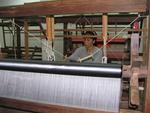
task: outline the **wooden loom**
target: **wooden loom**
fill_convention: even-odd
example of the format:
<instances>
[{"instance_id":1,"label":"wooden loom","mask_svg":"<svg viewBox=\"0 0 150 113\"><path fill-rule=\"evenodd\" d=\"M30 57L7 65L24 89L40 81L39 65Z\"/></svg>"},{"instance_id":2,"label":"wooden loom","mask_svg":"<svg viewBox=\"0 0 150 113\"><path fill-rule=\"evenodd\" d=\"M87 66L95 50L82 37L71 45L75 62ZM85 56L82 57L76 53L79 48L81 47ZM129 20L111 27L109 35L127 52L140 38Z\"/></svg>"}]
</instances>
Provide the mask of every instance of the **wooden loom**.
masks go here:
<instances>
[{"instance_id":1,"label":"wooden loom","mask_svg":"<svg viewBox=\"0 0 150 113\"><path fill-rule=\"evenodd\" d=\"M50 15L61 14L68 14L73 13L77 14L86 13L93 13L100 12L104 13L113 12L146 12L147 6L146 7L146 0L132 0L129 2L130 1L118 0L110 1L108 4L107 1L100 0L98 1L96 0L91 2L90 0L84 0L86 1L80 0L76 1L64 0L63 1L45 2L43 3L27 4L17 7L0 8L0 16L3 17L15 17L30 16L43 15L47 15L52 14ZM15 102L16 104L16 100L12 100L10 101L5 98L6 99L1 99L1 102L5 104L2 105L8 105L8 107L10 103ZM74 112L84 112L80 109L77 109L73 108L69 109L67 108L69 111L69 113ZM148 104L150 99L148 98L150 97L148 93L147 94L146 99L146 103ZM43 107L43 111L36 111L39 112L47 112L44 110L48 108L48 106L44 106L46 107ZM35 107L29 107L31 110L31 112L33 108L37 110L39 110L36 108L40 107L38 105L34 108ZM145 113L149 113L149 107L147 107L148 105L146 107ZM20 103L17 103L18 107L21 105L26 107L25 105ZM59 107L62 111L65 110L66 110L64 106L62 109L59 105ZM133 71L132 66L131 66L129 70ZM149 92L149 85L147 85L147 88ZM87 113L93 111L83 111ZM147 4L150 3L149 0L147 0L148 3ZM55 110L52 112L56 112ZM54 108L53 106L52 110ZM59 111L57 108L56 109ZM33 8L34 6L34 10ZM68 5L69 4L71 5ZM71 10L68 10L69 9Z\"/></svg>"}]
</instances>

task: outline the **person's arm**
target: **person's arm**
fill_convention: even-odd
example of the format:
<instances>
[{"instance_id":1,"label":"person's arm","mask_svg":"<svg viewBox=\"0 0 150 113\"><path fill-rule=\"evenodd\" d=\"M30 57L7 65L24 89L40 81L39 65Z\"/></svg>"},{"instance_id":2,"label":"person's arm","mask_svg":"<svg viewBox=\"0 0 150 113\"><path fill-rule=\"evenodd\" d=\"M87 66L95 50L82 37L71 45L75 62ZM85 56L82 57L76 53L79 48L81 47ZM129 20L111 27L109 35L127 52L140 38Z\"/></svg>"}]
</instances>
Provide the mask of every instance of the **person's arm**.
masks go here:
<instances>
[{"instance_id":1,"label":"person's arm","mask_svg":"<svg viewBox=\"0 0 150 113\"><path fill-rule=\"evenodd\" d=\"M80 53L81 49L79 48L77 49L76 49L74 53L70 56L69 55L68 60L74 62L78 62L78 61L80 58Z\"/></svg>"}]
</instances>

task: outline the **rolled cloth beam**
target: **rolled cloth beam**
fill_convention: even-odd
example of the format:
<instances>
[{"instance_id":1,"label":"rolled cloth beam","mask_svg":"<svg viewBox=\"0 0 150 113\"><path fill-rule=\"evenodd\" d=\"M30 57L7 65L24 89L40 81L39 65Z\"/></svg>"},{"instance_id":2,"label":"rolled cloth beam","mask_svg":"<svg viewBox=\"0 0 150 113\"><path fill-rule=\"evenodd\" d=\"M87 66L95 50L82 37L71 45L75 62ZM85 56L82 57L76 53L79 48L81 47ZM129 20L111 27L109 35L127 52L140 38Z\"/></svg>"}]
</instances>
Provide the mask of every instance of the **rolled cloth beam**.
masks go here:
<instances>
[{"instance_id":1,"label":"rolled cloth beam","mask_svg":"<svg viewBox=\"0 0 150 113\"><path fill-rule=\"evenodd\" d=\"M96 63L91 64L85 63L86 64L74 63L65 63L65 64L62 62L50 62L32 61L14 60L0 60L0 69L3 70L21 71L28 72L46 73L60 74L73 75L81 76L85 75L85 76L102 77L107 77L120 78L122 73L121 70L121 65L107 64L108 65L102 64L94 64Z\"/></svg>"},{"instance_id":2,"label":"rolled cloth beam","mask_svg":"<svg viewBox=\"0 0 150 113\"><path fill-rule=\"evenodd\" d=\"M44 103L54 105L58 105L91 110L119 113L120 92L121 86L121 66L115 65L110 65L90 64L68 63L66 64L55 62L56 63L26 61L22 61L0 60L0 97L15 99L19 100L23 100L31 102Z\"/></svg>"}]
</instances>

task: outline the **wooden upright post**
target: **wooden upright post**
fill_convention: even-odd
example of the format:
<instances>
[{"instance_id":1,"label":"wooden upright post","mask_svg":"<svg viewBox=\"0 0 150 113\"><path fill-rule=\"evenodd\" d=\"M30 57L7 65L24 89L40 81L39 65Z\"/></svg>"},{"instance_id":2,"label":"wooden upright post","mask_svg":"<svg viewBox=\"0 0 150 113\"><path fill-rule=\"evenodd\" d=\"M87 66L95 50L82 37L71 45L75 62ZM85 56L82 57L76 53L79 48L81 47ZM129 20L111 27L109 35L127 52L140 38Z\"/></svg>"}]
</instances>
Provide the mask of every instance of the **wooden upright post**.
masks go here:
<instances>
[{"instance_id":1,"label":"wooden upright post","mask_svg":"<svg viewBox=\"0 0 150 113\"><path fill-rule=\"evenodd\" d=\"M148 65L148 54L147 56L148 48L148 42L147 44L148 40L148 31L147 33L148 25L148 18L145 18L143 21L143 30L144 28L143 35L143 55L144 65Z\"/></svg>"},{"instance_id":2,"label":"wooden upright post","mask_svg":"<svg viewBox=\"0 0 150 113\"><path fill-rule=\"evenodd\" d=\"M107 63L107 47L106 49L107 41L107 37L108 27L107 29L108 25L108 18L107 14L104 14L102 17L102 26L103 24L102 30L103 40L103 44L104 48L103 46L104 58L103 56L104 60L103 58L104 62L102 63Z\"/></svg>"},{"instance_id":3,"label":"wooden upright post","mask_svg":"<svg viewBox=\"0 0 150 113\"><path fill-rule=\"evenodd\" d=\"M46 43L45 47L46 45L45 51L46 51L44 59L47 60L52 61L56 60L55 59L54 53L52 49L53 48L52 45L54 44L52 44L54 37L54 17L46 17L46 30L47 40L45 40L45 45Z\"/></svg>"},{"instance_id":4,"label":"wooden upright post","mask_svg":"<svg viewBox=\"0 0 150 113\"><path fill-rule=\"evenodd\" d=\"M46 26L47 30L46 28L47 36L48 41L52 41L54 37L54 17L46 17Z\"/></svg>"},{"instance_id":5,"label":"wooden upright post","mask_svg":"<svg viewBox=\"0 0 150 113\"><path fill-rule=\"evenodd\" d=\"M3 41L4 45L4 48L6 48L6 40L5 29L4 30L5 26L3 25L2 26L3 35L3 39L4 43ZM2 25L3 23L4 25L4 21L2 19Z\"/></svg>"},{"instance_id":6,"label":"wooden upright post","mask_svg":"<svg viewBox=\"0 0 150 113\"><path fill-rule=\"evenodd\" d=\"M21 31L20 27L16 25L17 39L17 52L18 50L17 54L17 58L20 59L21 59ZM19 25L19 24L18 23L18 25Z\"/></svg>"},{"instance_id":7,"label":"wooden upright post","mask_svg":"<svg viewBox=\"0 0 150 113\"><path fill-rule=\"evenodd\" d=\"M148 65L147 63L148 71L147 80L146 85L146 89L145 102L144 113L150 113L150 106L149 108L150 102L150 0L147 0L147 1L148 6L149 10L148 22L149 20L148 27L149 25L148 30L148 43L147 41L148 47L148 52L147 50L148 56Z\"/></svg>"},{"instance_id":8,"label":"wooden upright post","mask_svg":"<svg viewBox=\"0 0 150 113\"><path fill-rule=\"evenodd\" d=\"M28 37L29 39L28 28L28 20L26 18L24 21L24 28L25 42L25 60L28 60L29 58L29 47L28 49L29 45L29 42Z\"/></svg>"}]
</instances>

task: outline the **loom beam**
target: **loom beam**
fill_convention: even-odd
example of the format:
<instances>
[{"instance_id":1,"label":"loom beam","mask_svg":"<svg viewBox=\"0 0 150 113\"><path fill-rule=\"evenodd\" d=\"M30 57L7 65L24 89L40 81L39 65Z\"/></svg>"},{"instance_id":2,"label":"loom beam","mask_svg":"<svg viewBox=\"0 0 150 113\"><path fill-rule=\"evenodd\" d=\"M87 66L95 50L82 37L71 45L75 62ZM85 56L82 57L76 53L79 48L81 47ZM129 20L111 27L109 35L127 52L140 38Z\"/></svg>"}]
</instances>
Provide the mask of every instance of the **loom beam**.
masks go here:
<instances>
[{"instance_id":1,"label":"loom beam","mask_svg":"<svg viewBox=\"0 0 150 113\"><path fill-rule=\"evenodd\" d=\"M67 63L65 64L61 63L37 62L25 61L21 61L1 60L0 63L0 105L3 106L26 110L43 113L43 110L47 109L47 112L52 111L58 113L100 113L119 113L119 108L121 89L121 66L115 65L86 64L74 63ZM40 105L42 107L36 107Z\"/></svg>"}]
</instances>

